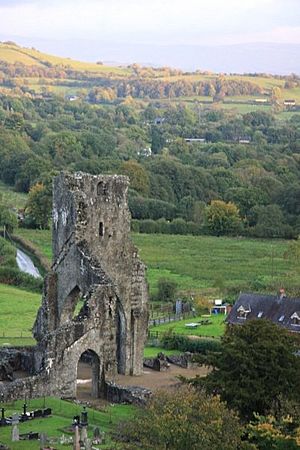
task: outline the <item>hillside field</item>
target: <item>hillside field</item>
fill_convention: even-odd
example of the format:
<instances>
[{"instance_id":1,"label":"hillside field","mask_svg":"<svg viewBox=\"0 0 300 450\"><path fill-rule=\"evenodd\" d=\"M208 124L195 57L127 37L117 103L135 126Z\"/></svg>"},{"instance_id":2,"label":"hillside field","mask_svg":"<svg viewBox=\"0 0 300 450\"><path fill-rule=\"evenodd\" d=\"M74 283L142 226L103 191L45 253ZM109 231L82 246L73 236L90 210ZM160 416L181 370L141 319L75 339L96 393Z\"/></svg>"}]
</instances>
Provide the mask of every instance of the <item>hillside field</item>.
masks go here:
<instances>
[{"instance_id":1,"label":"hillside field","mask_svg":"<svg viewBox=\"0 0 300 450\"><path fill-rule=\"evenodd\" d=\"M183 291L209 291L221 286L231 288L238 287L249 290L250 285L260 291L260 284L263 283L274 286L274 290L281 286L297 286L299 282L299 272L292 262L284 259L283 255L288 246L288 241L204 236L159 235L153 234L149 235L133 233L132 237L139 250L141 258L147 265L147 275L151 293L155 292L158 279L163 277L172 279L178 283L178 288ZM35 230L17 229L16 234L31 242L40 249L46 257L51 258L51 234L49 230Z\"/></svg>"}]
</instances>

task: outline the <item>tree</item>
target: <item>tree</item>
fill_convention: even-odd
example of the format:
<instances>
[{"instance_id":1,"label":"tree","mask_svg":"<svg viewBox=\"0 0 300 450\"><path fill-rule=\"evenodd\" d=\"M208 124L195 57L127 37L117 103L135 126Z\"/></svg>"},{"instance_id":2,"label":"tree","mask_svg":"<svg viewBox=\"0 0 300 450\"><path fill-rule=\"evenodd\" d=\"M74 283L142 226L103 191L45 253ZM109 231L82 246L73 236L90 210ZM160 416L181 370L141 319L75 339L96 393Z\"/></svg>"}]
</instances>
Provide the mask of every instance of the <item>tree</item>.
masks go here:
<instances>
[{"instance_id":1,"label":"tree","mask_svg":"<svg viewBox=\"0 0 300 450\"><path fill-rule=\"evenodd\" d=\"M51 190L49 185L45 185L42 183L36 183L30 190L28 196L28 200L25 209L25 221L27 221L33 226L38 227L43 229L48 228L51 214L52 202L52 195Z\"/></svg>"},{"instance_id":2,"label":"tree","mask_svg":"<svg viewBox=\"0 0 300 450\"><path fill-rule=\"evenodd\" d=\"M208 229L212 234L216 235L237 234L240 229L242 224L241 219L239 215L239 211L235 204L230 202L226 203L220 200L213 200L210 205L207 206L205 210L205 222Z\"/></svg>"},{"instance_id":3,"label":"tree","mask_svg":"<svg viewBox=\"0 0 300 450\"><path fill-rule=\"evenodd\" d=\"M249 223L254 225L249 230L250 234L257 237L266 237L270 238L285 237L289 238L293 237L293 229L288 225L287 225L285 217L282 211L278 205L271 204L266 206L260 206L256 205L250 210L249 217Z\"/></svg>"},{"instance_id":4,"label":"tree","mask_svg":"<svg viewBox=\"0 0 300 450\"><path fill-rule=\"evenodd\" d=\"M300 440L300 422L294 417L289 414L288 415L277 418L272 415L262 416L256 414L255 419L245 428L250 442L255 444L260 450L267 450L271 449L276 450L299 450ZM298 403L298 409L300 406Z\"/></svg>"},{"instance_id":5,"label":"tree","mask_svg":"<svg viewBox=\"0 0 300 450\"><path fill-rule=\"evenodd\" d=\"M267 320L260 319L246 322L243 326L234 326L228 327L222 341L222 351L215 361L215 369L207 378L206 382L209 389L216 390L220 393L223 400L227 401L229 406L239 411L242 418L248 419L253 417L253 413L264 414L272 408L280 409L280 398L300 400L300 358L295 354L297 349L296 339L285 330Z\"/></svg>"},{"instance_id":6,"label":"tree","mask_svg":"<svg viewBox=\"0 0 300 450\"><path fill-rule=\"evenodd\" d=\"M178 284L174 281L166 278L160 278L158 281L158 291L157 296L158 300L167 302L174 301L177 289Z\"/></svg>"},{"instance_id":7,"label":"tree","mask_svg":"<svg viewBox=\"0 0 300 450\"><path fill-rule=\"evenodd\" d=\"M2 227L7 231L11 233L12 233L14 229L17 225L18 223L17 219L16 214L12 211L1 201L1 196L0 198L0 227Z\"/></svg>"},{"instance_id":8,"label":"tree","mask_svg":"<svg viewBox=\"0 0 300 450\"><path fill-rule=\"evenodd\" d=\"M237 416L231 411L227 409L225 404L216 396L212 397L202 392L198 392L190 386L182 386L171 391L162 391L153 396L144 409L130 422L123 423L119 428L116 436L117 440L122 442L122 449L168 450L234 450L240 448L242 431Z\"/></svg>"},{"instance_id":9,"label":"tree","mask_svg":"<svg viewBox=\"0 0 300 450\"><path fill-rule=\"evenodd\" d=\"M130 187L140 193L147 195L149 192L149 176L147 172L143 166L136 161L130 160L123 163L121 167L121 172L129 177L130 181Z\"/></svg>"}]
</instances>

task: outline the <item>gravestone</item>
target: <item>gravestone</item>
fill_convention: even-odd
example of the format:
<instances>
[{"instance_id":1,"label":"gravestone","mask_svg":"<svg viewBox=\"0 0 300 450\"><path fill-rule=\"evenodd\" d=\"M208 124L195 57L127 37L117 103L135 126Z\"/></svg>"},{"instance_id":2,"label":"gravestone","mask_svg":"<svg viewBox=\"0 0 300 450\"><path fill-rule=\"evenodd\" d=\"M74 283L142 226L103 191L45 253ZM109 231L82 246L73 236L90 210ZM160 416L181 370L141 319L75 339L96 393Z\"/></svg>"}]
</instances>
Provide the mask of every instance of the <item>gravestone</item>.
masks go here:
<instances>
[{"instance_id":1,"label":"gravestone","mask_svg":"<svg viewBox=\"0 0 300 450\"><path fill-rule=\"evenodd\" d=\"M42 449L47 445L48 439L48 438L46 433L41 433L40 436L40 449Z\"/></svg>"},{"instance_id":2,"label":"gravestone","mask_svg":"<svg viewBox=\"0 0 300 450\"><path fill-rule=\"evenodd\" d=\"M78 424L75 425L74 433L73 450L80 450L80 437Z\"/></svg>"},{"instance_id":3,"label":"gravestone","mask_svg":"<svg viewBox=\"0 0 300 450\"><path fill-rule=\"evenodd\" d=\"M19 422L19 415L17 414L13 414L12 419L12 431L11 436L12 442L19 441L19 430L18 426Z\"/></svg>"},{"instance_id":4,"label":"gravestone","mask_svg":"<svg viewBox=\"0 0 300 450\"><path fill-rule=\"evenodd\" d=\"M93 444L101 444L103 440L103 432L102 434L99 428L100 427L95 427L93 431Z\"/></svg>"}]
</instances>

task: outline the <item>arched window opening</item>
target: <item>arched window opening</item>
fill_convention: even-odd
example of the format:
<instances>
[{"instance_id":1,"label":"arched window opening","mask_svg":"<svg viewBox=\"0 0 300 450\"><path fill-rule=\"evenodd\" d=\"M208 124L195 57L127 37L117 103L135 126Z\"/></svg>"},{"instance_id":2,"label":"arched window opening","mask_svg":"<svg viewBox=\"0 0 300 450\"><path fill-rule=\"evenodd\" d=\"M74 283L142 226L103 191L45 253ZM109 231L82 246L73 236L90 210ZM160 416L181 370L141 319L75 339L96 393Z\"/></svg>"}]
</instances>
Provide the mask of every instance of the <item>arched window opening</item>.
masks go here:
<instances>
[{"instance_id":1,"label":"arched window opening","mask_svg":"<svg viewBox=\"0 0 300 450\"><path fill-rule=\"evenodd\" d=\"M63 323L71 320L78 316L78 315L84 304L84 299L80 289L78 286L75 286L65 299L62 309L60 317L60 322Z\"/></svg>"},{"instance_id":2,"label":"arched window opening","mask_svg":"<svg viewBox=\"0 0 300 450\"><path fill-rule=\"evenodd\" d=\"M106 196L107 194L107 188L106 184L102 181L100 181L97 186L97 195L101 195Z\"/></svg>"},{"instance_id":3,"label":"arched window opening","mask_svg":"<svg viewBox=\"0 0 300 450\"><path fill-rule=\"evenodd\" d=\"M93 398L98 398L100 395L100 360L98 355L92 350L88 350L83 352L78 362L77 369L77 398L87 400Z\"/></svg>"}]
</instances>

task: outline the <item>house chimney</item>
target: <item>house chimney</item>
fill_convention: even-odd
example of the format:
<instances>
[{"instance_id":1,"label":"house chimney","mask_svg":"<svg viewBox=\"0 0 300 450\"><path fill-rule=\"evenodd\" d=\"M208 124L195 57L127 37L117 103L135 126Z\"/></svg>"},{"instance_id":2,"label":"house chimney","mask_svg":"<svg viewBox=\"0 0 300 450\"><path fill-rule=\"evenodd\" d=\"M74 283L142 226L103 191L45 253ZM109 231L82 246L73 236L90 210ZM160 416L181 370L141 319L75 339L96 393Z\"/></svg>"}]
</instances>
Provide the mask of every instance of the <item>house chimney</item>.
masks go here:
<instances>
[{"instance_id":1,"label":"house chimney","mask_svg":"<svg viewBox=\"0 0 300 450\"><path fill-rule=\"evenodd\" d=\"M285 289L284 288L280 288L279 291L279 299L282 300L286 297Z\"/></svg>"}]
</instances>

